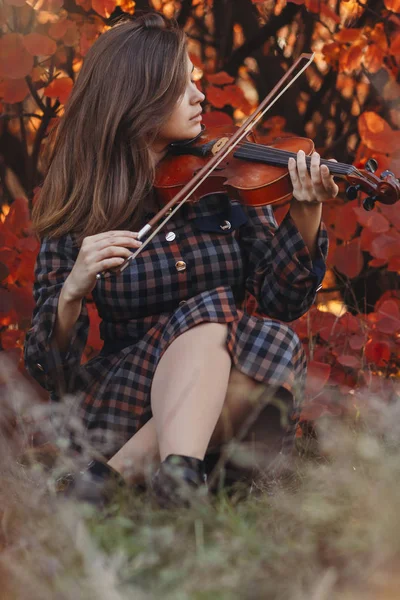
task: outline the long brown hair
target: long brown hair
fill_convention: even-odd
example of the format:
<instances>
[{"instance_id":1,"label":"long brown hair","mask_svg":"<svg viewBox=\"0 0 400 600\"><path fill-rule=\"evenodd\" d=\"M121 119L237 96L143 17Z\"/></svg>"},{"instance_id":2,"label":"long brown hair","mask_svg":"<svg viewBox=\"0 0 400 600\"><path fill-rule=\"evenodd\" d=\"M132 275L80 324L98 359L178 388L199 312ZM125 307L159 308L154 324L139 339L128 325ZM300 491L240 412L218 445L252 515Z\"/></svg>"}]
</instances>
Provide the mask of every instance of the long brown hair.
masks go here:
<instances>
[{"instance_id":1,"label":"long brown hair","mask_svg":"<svg viewBox=\"0 0 400 600\"><path fill-rule=\"evenodd\" d=\"M49 154L44 181L33 211L33 226L40 237L58 237L70 232L75 233L80 241L86 236L109 230L136 226L145 211L144 203L154 183L154 167L150 147L180 97L184 93L187 77L186 36L174 21L168 20L158 13L149 13L137 18L123 18L99 37L88 51L58 126L50 137Z\"/></svg>"}]
</instances>

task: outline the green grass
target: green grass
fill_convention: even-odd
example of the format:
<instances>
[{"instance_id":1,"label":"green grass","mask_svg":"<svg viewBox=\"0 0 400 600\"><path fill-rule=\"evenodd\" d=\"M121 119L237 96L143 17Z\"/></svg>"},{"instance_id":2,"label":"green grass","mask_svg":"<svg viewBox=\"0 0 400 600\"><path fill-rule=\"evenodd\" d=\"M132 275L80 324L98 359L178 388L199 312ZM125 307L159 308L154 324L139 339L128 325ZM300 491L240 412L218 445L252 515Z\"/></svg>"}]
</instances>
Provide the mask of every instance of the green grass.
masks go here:
<instances>
[{"instance_id":1,"label":"green grass","mask_svg":"<svg viewBox=\"0 0 400 600\"><path fill-rule=\"evenodd\" d=\"M400 412L397 402L389 405L372 398L369 411L364 410L362 422L343 422L333 418L320 422L318 455L297 459L290 477L266 485L260 481L245 493L228 493L224 490L211 498L208 505L200 504L190 509L157 510L147 496L128 490L119 491L106 509L101 510L55 495L51 490L52 472L35 462L24 466L16 459L20 450L15 440L0 438L0 600L114 600L141 599L189 600L276 599L289 600L384 599L398 598L400 553Z\"/></svg>"}]
</instances>

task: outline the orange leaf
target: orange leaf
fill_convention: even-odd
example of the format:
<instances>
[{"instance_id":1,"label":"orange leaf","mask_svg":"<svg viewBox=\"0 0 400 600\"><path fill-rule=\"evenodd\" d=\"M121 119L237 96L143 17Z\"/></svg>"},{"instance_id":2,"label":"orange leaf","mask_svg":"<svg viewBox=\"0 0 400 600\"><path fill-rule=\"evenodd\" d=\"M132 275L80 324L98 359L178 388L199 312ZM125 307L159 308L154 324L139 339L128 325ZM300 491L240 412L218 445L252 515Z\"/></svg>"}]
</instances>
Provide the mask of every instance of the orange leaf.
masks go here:
<instances>
[{"instance_id":1,"label":"orange leaf","mask_svg":"<svg viewBox=\"0 0 400 600\"><path fill-rule=\"evenodd\" d=\"M385 8L386 6L387 10L391 11L395 13L400 13L400 0L384 0Z\"/></svg>"},{"instance_id":2,"label":"orange leaf","mask_svg":"<svg viewBox=\"0 0 400 600\"><path fill-rule=\"evenodd\" d=\"M368 46L368 47L363 57L363 63L367 70L372 73L375 73L381 69L383 65L383 61L385 56L385 51L381 47L376 44L372 44Z\"/></svg>"},{"instance_id":3,"label":"orange leaf","mask_svg":"<svg viewBox=\"0 0 400 600\"><path fill-rule=\"evenodd\" d=\"M56 40L60 39L64 36L67 31L68 27L68 20L64 19L50 25L48 32L49 36Z\"/></svg>"},{"instance_id":4,"label":"orange leaf","mask_svg":"<svg viewBox=\"0 0 400 600\"><path fill-rule=\"evenodd\" d=\"M29 93L29 89L26 83L25 79L4 79L0 84L0 97L3 97L5 103L10 103L10 104L23 101Z\"/></svg>"},{"instance_id":5,"label":"orange leaf","mask_svg":"<svg viewBox=\"0 0 400 600\"><path fill-rule=\"evenodd\" d=\"M67 19L68 27L66 32L63 36L62 39L64 43L64 45L68 47L72 47L76 45L79 41L79 33L77 25L74 21L68 20Z\"/></svg>"},{"instance_id":6,"label":"orange leaf","mask_svg":"<svg viewBox=\"0 0 400 600\"><path fill-rule=\"evenodd\" d=\"M0 77L8 77L12 79L20 79L26 76L31 72L33 65L33 58L27 51L22 43L23 37L21 34L15 33L9 33L0 38Z\"/></svg>"},{"instance_id":7,"label":"orange leaf","mask_svg":"<svg viewBox=\"0 0 400 600\"><path fill-rule=\"evenodd\" d=\"M92 7L97 13L106 18L109 18L114 11L116 6L116 0L92 0Z\"/></svg>"},{"instance_id":8,"label":"orange leaf","mask_svg":"<svg viewBox=\"0 0 400 600\"><path fill-rule=\"evenodd\" d=\"M31 55L36 56L46 56L53 55L57 49L57 45L54 40L51 39L47 36L34 32L27 35L23 37L23 44L26 49Z\"/></svg>"},{"instance_id":9,"label":"orange leaf","mask_svg":"<svg viewBox=\"0 0 400 600\"><path fill-rule=\"evenodd\" d=\"M363 257L360 246L360 238L356 238L348 243L337 246L334 255L334 264L338 271L350 278L356 277L361 271L363 267Z\"/></svg>"},{"instance_id":10,"label":"orange leaf","mask_svg":"<svg viewBox=\"0 0 400 600\"><path fill-rule=\"evenodd\" d=\"M51 98L59 98L61 103L65 104L67 101L73 86L73 82L71 78L67 77L61 77L53 80L44 90L44 95Z\"/></svg>"},{"instance_id":11,"label":"orange leaf","mask_svg":"<svg viewBox=\"0 0 400 600\"><path fill-rule=\"evenodd\" d=\"M361 139L364 144L373 151L385 154L392 152L398 149L400 140L400 132L393 131L388 123L376 113L371 111L367 111L362 113L358 120L358 127Z\"/></svg>"},{"instance_id":12,"label":"orange leaf","mask_svg":"<svg viewBox=\"0 0 400 600\"><path fill-rule=\"evenodd\" d=\"M363 50L360 44L354 44L347 48L343 49L340 58L340 66L342 71L349 73L359 69L361 65L361 61L363 54Z\"/></svg>"},{"instance_id":13,"label":"orange leaf","mask_svg":"<svg viewBox=\"0 0 400 600\"><path fill-rule=\"evenodd\" d=\"M352 28L346 28L341 30L333 36L335 41L342 43L351 43L355 42L361 38L362 34L362 29Z\"/></svg>"},{"instance_id":14,"label":"orange leaf","mask_svg":"<svg viewBox=\"0 0 400 600\"><path fill-rule=\"evenodd\" d=\"M220 72L212 74L207 74L206 77L208 81L214 85L224 85L228 84L233 83L234 79L234 78L224 71L220 71Z\"/></svg>"}]
</instances>

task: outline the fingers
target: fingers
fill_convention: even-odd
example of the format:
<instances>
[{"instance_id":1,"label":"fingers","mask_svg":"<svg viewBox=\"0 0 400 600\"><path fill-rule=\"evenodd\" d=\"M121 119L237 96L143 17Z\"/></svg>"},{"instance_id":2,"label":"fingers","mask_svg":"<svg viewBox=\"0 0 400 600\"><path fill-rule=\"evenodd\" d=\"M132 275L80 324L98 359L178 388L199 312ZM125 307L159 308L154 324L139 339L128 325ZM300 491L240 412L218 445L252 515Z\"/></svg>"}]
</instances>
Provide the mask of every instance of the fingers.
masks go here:
<instances>
[{"instance_id":1,"label":"fingers","mask_svg":"<svg viewBox=\"0 0 400 600\"><path fill-rule=\"evenodd\" d=\"M120 244L138 247L141 243L137 238L139 232L134 232L123 230L114 230L112 231L104 232L85 238L87 243L100 245L109 244L109 245Z\"/></svg>"},{"instance_id":2,"label":"fingers","mask_svg":"<svg viewBox=\"0 0 400 600\"><path fill-rule=\"evenodd\" d=\"M330 174L329 169L327 165L322 165L320 171L321 169L321 174L322 182L325 192L328 197L336 197L338 193L339 189L338 185L334 182L333 178Z\"/></svg>"},{"instance_id":3,"label":"fingers","mask_svg":"<svg viewBox=\"0 0 400 600\"><path fill-rule=\"evenodd\" d=\"M309 202L321 202L329 198L337 196L339 189L330 173L329 168L325 165L320 165L320 155L316 152L313 153L309 162L310 168L310 173L308 173L305 151L299 150L297 154L297 160L290 158L288 162L288 168L293 187L293 195L298 200Z\"/></svg>"}]
</instances>

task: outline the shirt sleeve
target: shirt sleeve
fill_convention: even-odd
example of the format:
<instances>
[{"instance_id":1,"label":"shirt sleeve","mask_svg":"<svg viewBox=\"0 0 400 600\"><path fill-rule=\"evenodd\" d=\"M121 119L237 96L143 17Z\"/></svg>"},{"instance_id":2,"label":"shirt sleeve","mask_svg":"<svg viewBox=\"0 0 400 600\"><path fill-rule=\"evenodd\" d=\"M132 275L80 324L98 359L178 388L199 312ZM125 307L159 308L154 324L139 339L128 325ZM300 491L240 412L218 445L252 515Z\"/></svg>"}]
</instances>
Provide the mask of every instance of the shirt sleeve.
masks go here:
<instances>
[{"instance_id":1,"label":"shirt sleeve","mask_svg":"<svg viewBox=\"0 0 400 600\"><path fill-rule=\"evenodd\" d=\"M317 256L312 260L308 249L296 225L288 212L278 227L271 205L257 207L244 207L248 214L249 220L240 230L239 239L245 256L246 270L246 291L254 296L258 304L257 311L267 316L288 322L298 318L307 312L312 305L325 274L328 249L328 237L325 225L321 222L317 238Z\"/></svg>"},{"instance_id":2,"label":"shirt sleeve","mask_svg":"<svg viewBox=\"0 0 400 600\"><path fill-rule=\"evenodd\" d=\"M85 299L83 299L81 313L71 332L71 336L69 346L66 351L60 352L52 338L57 312L59 298L62 287L74 264L79 250L70 234L57 239L45 238L42 242L35 266L35 278L33 290L35 305L33 313L31 327L27 332L24 348L24 358L27 371L46 389L53 392L58 396L68 392L72 392L77 379L81 357L86 344L89 327L89 321Z\"/></svg>"}]
</instances>

